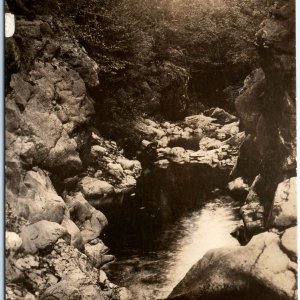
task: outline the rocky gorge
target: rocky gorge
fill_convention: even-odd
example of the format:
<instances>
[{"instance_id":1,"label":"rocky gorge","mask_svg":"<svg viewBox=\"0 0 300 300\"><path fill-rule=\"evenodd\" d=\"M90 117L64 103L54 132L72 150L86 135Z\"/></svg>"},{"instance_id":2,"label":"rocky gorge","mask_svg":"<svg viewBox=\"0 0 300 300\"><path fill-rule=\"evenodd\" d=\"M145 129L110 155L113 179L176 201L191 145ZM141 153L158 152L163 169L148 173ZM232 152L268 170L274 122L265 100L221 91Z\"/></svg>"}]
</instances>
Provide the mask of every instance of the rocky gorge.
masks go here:
<instances>
[{"instance_id":1,"label":"rocky gorge","mask_svg":"<svg viewBox=\"0 0 300 300\"><path fill-rule=\"evenodd\" d=\"M235 101L236 113L229 113L222 108L212 106L201 113L183 116L184 107L187 103L187 77L183 69L179 78L172 78L161 93L164 98L162 109L168 111L175 109L179 118L172 119L166 113L163 119L142 114L133 120L131 130L136 138L134 155L129 155L125 148L127 137L120 143L107 137L100 126L102 113L95 95L102 83L99 74L101 66L83 46L68 22L64 23L56 14L38 10L28 18L28 3L8 1L5 8L16 13L16 31L14 36L6 39L6 179L6 232L5 237L6 299L136 299L129 289L110 282L103 268L114 262L115 258L104 243L105 235L122 235L122 230L132 227L151 229L155 235L161 224L169 223L189 211L201 206L200 200L224 190L239 202L241 224L231 233L242 245L210 250L190 270L169 295L168 299L254 299L260 295L267 299L297 299L296 129L294 1L279 1L257 31L255 40L261 66L246 77ZM145 85L141 88L146 94L150 87ZM165 64L168 72L173 66ZM138 221L141 213L146 217Z\"/></svg>"}]
</instances>

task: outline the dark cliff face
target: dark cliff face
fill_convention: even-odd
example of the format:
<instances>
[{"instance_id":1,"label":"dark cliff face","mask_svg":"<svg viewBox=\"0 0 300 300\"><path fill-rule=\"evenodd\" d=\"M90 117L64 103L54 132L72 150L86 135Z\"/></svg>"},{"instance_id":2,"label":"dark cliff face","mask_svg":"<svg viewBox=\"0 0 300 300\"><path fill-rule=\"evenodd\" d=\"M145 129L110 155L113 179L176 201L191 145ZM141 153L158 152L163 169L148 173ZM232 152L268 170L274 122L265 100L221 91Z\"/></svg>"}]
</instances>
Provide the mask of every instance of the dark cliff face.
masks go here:
<instances>
[{"instance_id":1,"label":"dark cliff face","mask_svg":"<svg viewBox=\"0 0 300 300\"><path fill-rule=\"evenodd\" d=\"M6 257L6 293L7 299L27 298L32 299L80 299L88 295L87 299L119 298L120 287L110 288L105 274L99 277L100 267L114 259L113 255L107 255L108 248L98 239L107 223L106 217L87 202L84 191L89 193L91 185L98 184L97 192L100 198L114 189L107 181L108 174L104 169L109 163L97 160L104 153L112 158L110 164L120 158L122 163L129 166L132 175L136 166L132 161L122 159L115 143L106 141L98 135L91 122L94 112L93 101L88 94L87 90L98 85L98 65L89 56L68 28L68 23L63 24L57 15L46 10L29 10L26 5L28 1L14 1L13 11L16 15L16 31L13 37L6 39L6 134L5 146L6 178ZM100 179L93 176L99 168L105 172L106 179L99 171ZM83 177L89 186L87 191L80 182ZM123 172L117 182L125 178ZM32 1L33 9L37 2ZM110 295L106 297L107 290Z\"/></svg>"},{"instance_id":2,"label":"dark cliff face","mask_svg":"<svg viewBox=\"0 0 300 300\"><path fill-rule=\"evenodd\" d=\"M295 83L295 16L294 1L279 1L271 8L269 18L263 21L260 28L256 34L256 45L260 60L261 69L252 73L245 83L244 90L236 101L236 108L246 132L248 135L240 154L239 163L233 171L233 177L241 176L250 177L253 181L253 176L260 175L252 189L257 191L257 197L264 208L264 218L261 230L269 226L271 209L273 204L273 199L278 183L295 175L296 171L296 106Z\"/></svg>"}]
</instances>

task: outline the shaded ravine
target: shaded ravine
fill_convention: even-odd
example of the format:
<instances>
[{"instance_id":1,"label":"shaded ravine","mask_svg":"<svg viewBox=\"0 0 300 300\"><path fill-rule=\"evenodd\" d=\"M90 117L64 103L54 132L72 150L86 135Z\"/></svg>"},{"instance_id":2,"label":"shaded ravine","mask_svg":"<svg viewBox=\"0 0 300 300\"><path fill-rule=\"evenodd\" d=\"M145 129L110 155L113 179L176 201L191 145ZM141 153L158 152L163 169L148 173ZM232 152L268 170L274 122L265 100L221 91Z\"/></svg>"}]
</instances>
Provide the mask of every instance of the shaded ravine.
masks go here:
<instances>
[{"instance_id":1,"label":"shaded ravine","mask_svg":"<svg viewBox=\"0 0 300 300\"><path fill-rule=\"evenodd\" d=\"M140 300L145 300L164 299L184 276L194 263L195 263L210 249L227 246L233 246L238 245L238 241L231 237L230 232L237 226L239 219L238 214L239 204L227 196L217 196L204 202L202 208L192 212L186 213L174 222L168 224L157 230L155 237L151 236L146 244L142 243L138 246L129 242L132 236L127 239L123 237L117 247L112 249L117 258L116 262L107 266L105 270L112 281L128 288L133 293L133 299ZM141 237L141 241L145 240L145 237ZM122 243L125 239L127 243ZM135 236L134 239L140 238Z\"/></svg>"}]
</instances>

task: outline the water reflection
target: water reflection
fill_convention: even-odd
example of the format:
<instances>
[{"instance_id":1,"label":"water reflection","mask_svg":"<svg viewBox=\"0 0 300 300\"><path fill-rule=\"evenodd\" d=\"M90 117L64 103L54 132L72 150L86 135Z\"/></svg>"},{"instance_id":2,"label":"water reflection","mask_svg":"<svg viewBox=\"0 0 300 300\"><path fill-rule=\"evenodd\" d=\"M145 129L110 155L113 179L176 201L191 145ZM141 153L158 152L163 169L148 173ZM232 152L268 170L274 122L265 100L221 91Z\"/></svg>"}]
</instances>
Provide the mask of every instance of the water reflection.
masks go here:
<instances>
[{"instance_id":1,"label":"water reflection","mask_svg":"<svg viewBox=\"0 0 300 300\"><path fill-rule=\"evenodd\" d=\"M175 286L184 276L194 263L195 263L210 249L221 247L238 245L238 242L230 236L230 232L238 225L238 204L228 197L219 197L218 199L214 199L207 203L198 211L191 213L165 228L157 236L153 241L151 250L140 252L139 249L125 249L116 254L118 258L117 262L109 266L107 272L111 280L130 289L133 294L133 299L140 300L144 300L163 299L170 293Z\"/></svg>"}]
</instances>

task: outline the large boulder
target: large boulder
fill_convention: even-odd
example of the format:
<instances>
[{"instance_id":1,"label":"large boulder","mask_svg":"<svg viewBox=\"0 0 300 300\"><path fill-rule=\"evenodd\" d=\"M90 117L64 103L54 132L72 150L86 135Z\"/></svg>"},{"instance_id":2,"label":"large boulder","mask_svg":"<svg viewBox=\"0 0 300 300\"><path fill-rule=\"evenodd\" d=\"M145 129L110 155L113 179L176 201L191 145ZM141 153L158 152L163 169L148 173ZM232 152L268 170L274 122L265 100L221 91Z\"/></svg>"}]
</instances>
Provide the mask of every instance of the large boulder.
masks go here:
<instances>
[{"instance_id":1,"label":"large boulder","mask_svg":"<svg viewBox=\"0 0 300 300\"><path fill-rule=\"evenodd\" d=\"M13 256L16 252L17 253L20 248L22 244L22 240L18 234L14 232L6 231L5 234L5 248L6 254Z\"/></svg>"},{"instance_id":2,"label":"large boulder","mask_svg":"<svg viewBox=\"0 0 300 300\"><path fill-rule=\"evenodd\" d=\"M99 268L106 264L107 263L112 261L115 259L113 255L108 255L107 253L109 250L103 243L102 241L97 239L97 243L96 244L92 244L90 243L85 245L85 253L90 260L94 267Z\"/></svg>"},{"instance_id":3,"label":"large boulder","mask_svg":"<svg viewBox=\"0 0 300 300\"><path fill-rule=\"evenodd\" d=\"M23 217L32 223L43 220L54 222L61 223L65 214L67 208L65 203L62 198L58 196L54 188L50 179L46 173L40 169L38 169L35 171L32 170L27 172L23 181L23 186L17 198L17 205L16 209L18 215Z\"/></svg>"},{"instance_id":4,"label":"large boulder","mask_svg":"<svg viewBox=\"0 0 300 300\"><path fill-rule=\"evenodd\" d=\"M297 266L281 248L281 239L280 235L270 232L266 232L253 237L247 246L243 246L217 249L207 252L201 260L193 266L183 279L174 289L168 299L213 299L217 300L226 299L255 299L262 298L271 300L276 299L297 299Z\"/></svg>"},{"instance_id":5,"label":"large boulder","mask_svg":"<svg viewBox=\"0 0 300 300\"><path fill-rule=\"evenodd\" d=\"M97 210L92 206L90 205L81 192L74 195L66 197L66 203L68 207L70 213L70 217L73 222L77 225L81 232L82 239L84 244L100 236L101 233L108 223L106 218L103 213Z\"/></svg>"},{"instance_id":6,"label":"large boulder","mask_svg":"<svg viewBox=\"0 0 300 300\"><path fill-rule=\"evenodd\" d=\"M296 182L296 177L294 177L281 182L278 186L275 194L271 217L270 226L280 228L288 227L293 226L297 224L297 205Z\"/></svg>"},{"instance_id":7,"label":"large boulder","mask_svg":"<svg viewBox=\"0 0 300 300\"><path fill-rule=\"evenodd\" d=\"M80 230L74 222L66 215L63 220L61 224L67 231L71 237L71 245L78 249L83 249L83 247L84 245L82 236Z\"/></svg>"},{"instance_id":8,"label":"large boulder","mask_svg":"<svg viewBox=\"0 0 300 300\"><path fill-rule=\"evenodd\" d=\"M281 243L282 247L292 260L296 262L297 260L297 227L295 226L296 227L292 227L286 230L282 236L281 241Z\"/></svg>"},{"instance_id":9,"label":"large boulder","mask_svg":"<svg viewBox=\"0 0 300 300\"><path fill-rule=\"evenodd\" d=\"M265 209L263 201L259 195L259 189L258 187L261 180L261 176L259 174L255 179L251 186L250 190L247 196L244 204L241 208L240 211L245 227L247 231L250 235L256 234L263 231L265 228Z\"/></svg>"},{"instance_id":10,"label":"large boulder","mask_svg":"<svg viewBox=\"0 0 300 300\"><path fill-rule=\"evenodd\" d=\"M218 123L223 125L237 121L237 117L225 111L224 109L216 107L217 108L212 108L204 112L207 115L213 118L217 119Z\"/></svg>"},{"instance_id":11,"label":"large boulder","mask_svg":"<svg viewBox=\"0 0 300 300\"><path fill-rule=\"evenodd\" d=\"M82 192L86 198L101 198L114 192L114 189L112 185L105 181L94 178L87 176L81 180L80 185Z\"/></svg>"},{"instance_id":12,"label":"large boulder","mask_svg":"<svg viewBox=\"0 0 300 300\"><path fill-rule=\"evenodd\" d=\"M70 236L65 228L60 225L56 223L44 220L22 228L20 236L23 242L22 246L27 254L28 253L34 254L41 250L42 250L54 245L58 239L63 238L70 242Z\"/></svg>"}]
</instances>

